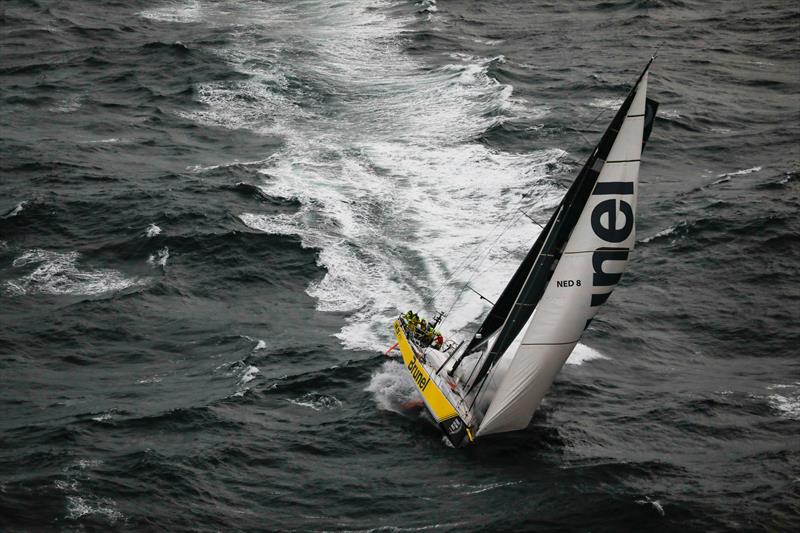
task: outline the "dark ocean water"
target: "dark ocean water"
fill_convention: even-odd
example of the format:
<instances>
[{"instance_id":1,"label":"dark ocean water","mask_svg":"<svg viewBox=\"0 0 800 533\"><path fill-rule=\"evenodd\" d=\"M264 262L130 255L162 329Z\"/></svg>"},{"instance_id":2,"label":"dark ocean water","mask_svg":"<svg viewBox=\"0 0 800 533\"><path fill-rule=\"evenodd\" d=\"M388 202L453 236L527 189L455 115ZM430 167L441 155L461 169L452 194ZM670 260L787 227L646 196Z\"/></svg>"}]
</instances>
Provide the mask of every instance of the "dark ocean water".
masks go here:
<instances>
[{"instance_id":1,"label":"dark ocean water","mask_svg":"<svg viewBox=\"0 0 800 533\"><path fill-rule=\"evenodd\" d=\"M0 13L0 531L184 530L561 531L793 531L800 527L800 10L796 2L667 0L527 2L401 1L3 1ZM545 221L647 59L660 46L650 79L650 95L662 105L642 166L637 249L622 284L596 318L527 430L485 439L469 449L451 450L427 419L400 413L399 405L416 394L399 364L384 360L394 314L420 306L453 274L433 305L446 308L467 276L457 268L509 214L524 209ZM473 287L495 297L539 228L519 218L481 267ZM446 325L454 335L478 320L485 307L475 295L458 302Z\"/></svg>"}]
</instances>

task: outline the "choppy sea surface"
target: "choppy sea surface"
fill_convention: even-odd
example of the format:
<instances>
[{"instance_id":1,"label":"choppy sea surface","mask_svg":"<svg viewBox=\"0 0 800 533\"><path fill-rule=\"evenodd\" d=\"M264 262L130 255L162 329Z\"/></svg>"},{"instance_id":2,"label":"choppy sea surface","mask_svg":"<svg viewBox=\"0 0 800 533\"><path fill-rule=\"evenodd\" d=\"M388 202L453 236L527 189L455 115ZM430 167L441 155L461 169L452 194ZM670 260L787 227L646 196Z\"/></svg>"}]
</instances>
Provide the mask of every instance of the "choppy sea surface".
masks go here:
<instances>
[{"instance_id":1,"label":"choppy sea surface","mask_svg":"<svg viewBox=\"0 0 800 533\"><path fill-rule=\"evenodd\" d=\"M800 5L785 1L616 0L612 1L196 0L73 1L4 0L0 13L0 531L202 530L507 531L797 531L800 518ZM621 285L595 319L527 430L486 439L465 450L450 449L427 418L400 409L416 392L400 365L382 357L392 342L390 321L400 310L448 308L464 282L494 298L540 229L519 212L545 222L647 59L658 48L648 91L662 106L641 167L637 248ZM466 334L488 308L474 293L456 302L445 327L454 337Z\"/></svg>"}]
</instances>

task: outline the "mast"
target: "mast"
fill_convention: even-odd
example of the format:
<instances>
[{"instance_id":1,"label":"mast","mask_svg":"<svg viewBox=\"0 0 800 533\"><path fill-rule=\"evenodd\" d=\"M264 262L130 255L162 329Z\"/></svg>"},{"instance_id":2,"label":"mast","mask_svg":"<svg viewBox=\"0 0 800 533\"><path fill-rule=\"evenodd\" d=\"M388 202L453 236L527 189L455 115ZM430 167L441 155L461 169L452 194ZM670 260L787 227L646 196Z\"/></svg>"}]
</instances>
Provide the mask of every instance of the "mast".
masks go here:
<instances>
[{"instance_id":1,"label":"mast","mask_svg":"<svg viewBox=\"0 0 800 533\"><path fill-rule=\"evenodd\" d=\"M477 332L483 335L483 331L497 331L495 325L502 320L499 334L479 370L467 393L471 392L481 385L492 367L508 348L530 318L543 294L566 244L589 198L622 126L642 80L645 76L654 58L650 58L598 144L565 195L556 211L503 292L500 299ZM466 355L477 343L474 337L462 355ZM513 294L514 298L513 304L509 305Z\"/></svg>"}]
</instances>

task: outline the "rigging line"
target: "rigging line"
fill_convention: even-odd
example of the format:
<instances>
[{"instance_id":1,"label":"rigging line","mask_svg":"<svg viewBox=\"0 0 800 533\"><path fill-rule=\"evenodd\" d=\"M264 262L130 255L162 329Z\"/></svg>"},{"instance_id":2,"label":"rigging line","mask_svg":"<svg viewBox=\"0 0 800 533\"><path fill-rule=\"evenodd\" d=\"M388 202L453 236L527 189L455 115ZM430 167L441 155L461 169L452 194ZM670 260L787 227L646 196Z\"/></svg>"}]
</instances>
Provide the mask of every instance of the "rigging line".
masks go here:
<instances>
[{"instance_id":1,"label":"rigging line","mask_svg":"<svg viewBox=\"0 0 800 533\"><path fill-rule=\"evenodd\" d=\"M435 292L438 292L459 273L467 267L471 263L478 260L479 257L491 250L481 250L481 245L485 244L508 218L515 214L513 212L509 212L498 220L494 226L486 235L482 240L479 245L475 247L475 252L468 253L459 265L447 279L443 285ZM495 242L507 232L510 226L516 221L516 216L515 219L510 222L493 240Z\"/></svg>"},{"instance_id":2,"label":"rigging line","mask_svg":"<svg viewBox=\"0 0 800 533\"><path fill-rule=\"evenodd\" d=\"M477 255L473 261L474 269L472 274L461 288L440 323L441 326L449 315L455 305L460 299L467 287L480 273L480 267L488 258L499 240L511 227L517 223L522 215L528 216L520 210L516 213L512 211L500 220L502 223L503 218L509 218L511 219L506 226L495 238L486 250ZM566 151L558 157L557 162L566 155ZM444 287L444 285L437 290L435 294L438 294ZM493 230L499 226L499 221ZM534 187L531 187L530 192L532 193ZM510 251L505 255L510 255ZM450 279L456 275L454 274Z\"/></svg>"},{"instance_id":3,"label":"rigging line","mask_svg":"<svg viewBox=\"0 0 800 533\"><path fill-rule=\"evenodd\" d=\"M492 305L494 306L496 304L490 300L477 291L475 289L468 285L466 285L466 289L467 288L476 294L483 300L487 301L488 302Z\"/></svg>"},{"instance_id":4,"label":"rigging line","mask_svg":"<svg viewBox=\"0 0 800 533\"><path fill-rule=\"evenodd\" d=\"M661 40L657 45L655 50L652 55L652 59L654 60L656 59L661 48L664 45L665 41L666 40Z\"/></svg>"},{"instance_id":5,"label":"rigging line","mask_svg":"<svg viewBox=\"0 0 800 533\"><path fill-rule=\"evenodd\" d=\"M520 212L526 217L533 223L543 229L543 227L540 223L535 220L526 212L520 209Z\"/></svg>"},{"instance_id":6,"label":"rigging line","mask_svg":"<svg viewBox=\"0 0 800 533\"><path fill-rule=\"evenodd\" d=\"M468 411L472 411L474 407L478 397L482 391L484 386L489 379L489 374L491 373L494 377L494 372L486 372L483 377L480 385L474 395ZM478 366L476 363L476 368ZM474 383L472 386L474 387Z\"/></svg>"},{"instance_id":7,"label":"rigging line","mask_svg":"<svg viewBox=\"0 0 800 533\"><path fill-rule=\"evenodd\" d=\"M425 300L425 306L432 302L451 281L460 273L464 270L472 263L478 259L484 252L480 250L480 246L477 246L469 251L454 270L436 290L430 297ZM492 232L487 235L481 243L482 244L488 239L496 228L493 228Z\"/></svg>"},{"instance_id":8,"label":"rigging line","mask_svg":"<svg viewBox=\"0 0 800 533\"><path fill-rule=\"evenodd\" d=\"M512 211L502 217L482 243L486 242L491 234L506 218L512 218L504 229L495 237L493 241L485 251L477 254L470 264L464 264L455 272L450 276L446 282L435 291L434 295L426 301L426 305L432 301L457 274L476 263L473 273L461 288L447 311L444 315L440 325L443 323L462 296L468 285L480 274L479 270L481 265L489 256L492 250L502 236L520 219L520 215L528 216L525 212L520 209L516 213ZM557 163L567 155L566 150L562 154L557 157L555 162ZM523 198L531 195L536 186L532 186L527 193L523 195ZM508 255L512 252L508 252Z\"/></svg>"},{"instance_id":9,"label":"rigging line","mask_svg":"<svg viewBox=\"0 0 800 533\"><path fill-rule=\"evenodd\" d=\"M516 215L494 239L487 249L481 251L477 246L478 253L474 254L468 254L462 263L433 294L425 302L426 305L432 302L445 287L459 274L463 271L476 264L479 266L487 259L495 245L499 240L519 219L519 215ZM481 244L485 243L504 220L502 218ZM455 304L460 297L464 290L463 286L454 303ZM467 283L474 278L474 274L470 278ZM511 215L507 215L503 218L507 218Z\"/></svg>"},{"instance_id":10,"label":"rigging line","mask_svg":"<svg viewBox=\"0 0 800 533\"><path fill-rule=\"evenodd\" d=\"M469 375L464 383L468 385L471 381L475 372L479 366L482 366L480 364L482 360L485 355L488 355L489 351L490 350L484 350L484 354L480 356L473 366L472 370L471 370ZM487 343L486 348L488 348L488 340L487 338Z\"/></svg>"},{"instance_id":11,"label":"rigging line","mask_svg":"<svg viewBox=\"0 0 800 533\"><path fill-rule=\"evenodd\" d=\"M514 224L518 221L520 216L518 213L507 225L505 229L499 234L497 236L488 248L477 257L475 258L476 262L479 256L483 254L483 258L478 262L474 272L460 290L440 322L441 327L452 310L458 302L471 281L477 276L477 272L481 265L489 256L492 250L499 240L510 228ZM443 287L436 291L440 292Z\"/></svg>"},{"instance_id":12,"label":"rigging line","mask_svg":"<svg viewBox=\"0 0 800 533\"><path fill-rule=\"evenodd\" d=\"M485 271L480 271L481 264L490 256L492 251L499 240L509 229L519 221L521 215L526 216L533 221L525 212L520 209L517 213L509 212L506 218L510 217L514 215L504 229L496 236L494 240L487 249L475 258L477 262L474 267L473 273L464 284L450 307L444 316L447 317L455 305L460 299L463 293L470 283L479 275L488 271L488 267ZM556 162L566 155L566 152L560 155ZM513 252L509 251L505 255L507 256ZM535 188L531 187L530 192ZM445 321L443 317L442 323ZM484 257L480 258L481 254Z\"/></svg>"},{"instance_id":13,"label":"rigging line","mask_svg":"<svg viewBox=\"0 0 800 533\"><path fill-rule=\"evenodd\" d=\"M478 259L482 253L478 252L478 254L468 253L456 269L439 287L432 296L425 300L425 305L427 305L435 299L435 298L453 278L470 264ZM510 212L499 219L490 232L488 232L484 238L475 249L480 251L480 246L489 240L492 235L505 221L509 217L514 213ZM520 196L523 198L529 197L535 188L535 183L524 193ZM564 152L557 157L555 163L557 163L567 154ZM546 166L550 162L544 162L532 167L533 168ZM504 233L508 231L508 226L495 239L499 239ZM476 257L472 258L473 254Z\"/></svg>"}]
</instances>

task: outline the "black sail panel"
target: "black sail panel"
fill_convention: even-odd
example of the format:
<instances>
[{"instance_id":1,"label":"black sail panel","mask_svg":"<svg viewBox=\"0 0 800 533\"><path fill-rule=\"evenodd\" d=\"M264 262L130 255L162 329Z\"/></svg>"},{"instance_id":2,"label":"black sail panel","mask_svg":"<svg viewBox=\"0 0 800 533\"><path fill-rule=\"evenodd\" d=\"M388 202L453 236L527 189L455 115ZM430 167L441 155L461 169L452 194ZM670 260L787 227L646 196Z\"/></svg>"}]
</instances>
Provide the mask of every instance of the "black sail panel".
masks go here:
<instances>
[{"instance_id":1,"label":"black sail panel","mask_svg":"<svg viewBox=\"0 0 800 533\"><path fill-rule=\"evenodd\" d=\"M643 150L651 134L659 104L657 101L647 98L645 105L645 111L643 135L642 146Z\"/></svg>"}]
</instances>

